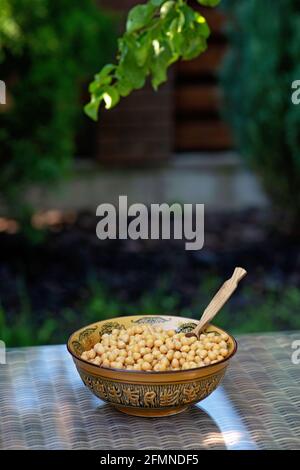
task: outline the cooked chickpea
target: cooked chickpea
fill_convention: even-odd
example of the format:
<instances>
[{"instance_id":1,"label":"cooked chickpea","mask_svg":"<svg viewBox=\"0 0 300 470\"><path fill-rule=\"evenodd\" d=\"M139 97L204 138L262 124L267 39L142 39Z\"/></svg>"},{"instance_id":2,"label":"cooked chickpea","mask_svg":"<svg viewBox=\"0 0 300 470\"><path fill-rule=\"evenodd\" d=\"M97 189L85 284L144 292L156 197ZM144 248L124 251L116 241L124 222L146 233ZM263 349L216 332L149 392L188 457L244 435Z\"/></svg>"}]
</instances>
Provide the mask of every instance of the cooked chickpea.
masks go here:
<instances>
[{"instance_id":1,"label":"cooked chickpea","mask_svg":"<svg viewBox=\"0 0 300 470\"><path fill-rule=\"evenodd\" d=\"M94 347L94 349L96 353L97 354L101 355L102 354L105 352L105 349L101 343L96 343Z\"/></svg>"},{"instance_id":2,"label":"cooked chickpea","mask_svg":"<svg viewBox=\"0 0 300 470\"><path fill-rule=\"evenodd\" d=\"M179 360L181 357L181 352L179 351L175 351L174 354L174 358Z\"/></svg>"},{"instance_id":3,"label":"cooked chickpea","mask_svg":"<svg viewBox=\"0 0 300 470\"><path fill-rule=\"evenodd\" d=\"M190 345L194 344L197 340L197 337L193 336L191 337L189 337L188 340L188 344Z\"/></svg>"},{"instance_id":4,"label":"cooked chickpea","mask_svg":"<svg viewBox=\"0 0 300 470\"><path fill-rule=\"evenodd\" d=\"M167 368L170 364L170 362L167 358L167 357L164 356L164 358L163 356L161 360L160 358L160 363L166 365Z\"/></svg>"},{"instance_id":5,"label":"cooked chickpea","mask_svg":"<svg viewBox=\"0 0 300 470\"><path fill-rule=\"evenodd\" d=\"M132 358L133 356L134 361L136 361L141 358L141 354L138 352L133 352Z\"/></svg>"},{"instance_id":6,"label":"cooked chickpea","mask_svg":"<svg viewBox=\"0 0 300 470\"><path fill-rule=\"evenodd\" d=\"M125 357L122 357L120 356L116 358L116 362L123 364L125 363Z\"/></svg>"},{"instance_id":7,"label":"cooked chickpea","mask_svg":"<svg viewBox=\"0 0 300 470\"><path fill-rule=\"evenodd\" d=\"M94 359L96 356L96 351L95 353L94 349L90 349L92 350L88 351L87 356L88 354L88 359Z\"/></svg>"},{"instance_id":8,"label":"cooked chickpea","mask_svg":"<svg viewBox=\"0 0 300 470\"><path fill-rule=\"evenodd\" d=\"M184 335L181 339L181 343L182 345L186 345L190 344L189 340L191 339L189 338L188 338L185 336Z\"/></svg>"},{"instance_id":9,"label":"cooked chickpea","mask_svg":"<svg viewBox=\"0 0 300 470\"><path fill-rule=\"evenodd\" d=\"M159 363L160 371L166 371L167 369L167 365L163 363Z\"/></svg>"},{"instance_id":10,"label":"cooked chickpea","mask_svg":"<svg viewBox=\"0 0 300 470\"><path fill-rule=\"evenodd\" d=\"M176 348L175 347L173 340L172 342L172 339L167 339L165 344L168 349L168 350L172 350Z\"/></svg>"},{"instance_id":11,"label":"cooked chickpea","mask_svg":"<svg viewBox=\"0 0 300 470\"><path fill-rule=\"evenodd\" d=\"M197 363L193 361L192 361L190 362L189 363L189 368L194 368L198 367Z\"/></svg>"},{"instance_id":12,"label":"cooked chickpea","mask_svg":"<svg viewBox=\"0 0 300 470\"><path fill-rule=\"evenodd\" d=\"M86 351L84 351L81 356L82 359L85 360L89 360L89 357Z\"/></svg>"},{"instance_id":13,"label":"cooked chickpea","mask_svg":"<svg viewBox=\"0 0 300 470\"><path fill-rule=\"evenodd\" d=\"M152 369L152 367L150 363L146 361L145 360L142 364L142 370L147 371Z\"/></svg>"},{"instance_id":14,"label":"cooked chickpea","mask_svg":"<svg viewBox=\"0 0 300 470\"><path fill-rule=\"evenodd\" d=\"M143 356L150 353L151 351L151 349L147 347L142 347L140 350L140 354Z\"/></svg>"},{"instance_id":15,"label":"cooked chickpea","mask_svg":"<svg viewBox=\"0 0 300 470\"><path fill-rule=\"evenodd\" d=\"M108 355L108 359L111 361L115 361L118 356L117 354L113 352L109 352Z\"/></svg>"},{"instance_id":16,"label":"cooked chickpea","mask_svg":"<svg viewBox=\"0 0 300 470\"><path fill-rule=\"evenodd\" d=\"M194 351L190 351L186 357L187 361L193 361L195 358L195 353Z\"/></svg>"},{"instance_id":17,"label":"cooked chickpea","mask_svg":"<svg viewBox=\"0 0 300 470\"><path fill-rule=\"evenodd\" d=\"M135 361L134 361L133 357L127 357L125 360L125 364L130 365L134 365Z\"/></svg>"},{"instance_id":18,"label":"cooked chickpea","mask_svg":"<svg viewBox=\"0 0 300 470\"><path fill-rule=\"evenodd\" d=\"M208 353L207 350L204 349L200 350L200 351L198 355L203 359L206 357L207 357Z\"/></svg>"},{"instance_id":19,"label":"cooked chickpea","mask_svg":"<svg viewBox=\"0 0 300 470\"><path fill-rule=\"evenodd\" d=\"M224 357L226 357L228 354L228 350L224 348L220 349L220 355Z\"/></svg>"},{"instance_id":20,"label":"cooked chickpea","mask_svg":"<svg viewBox=\"0 0 300 470\"><path fill-rule=\"evenodd\" d=\"M120 335L119 339L125 343L125 344L129 343L129 335L127 333L123 333L125 334Z\"/></svg>"},{"instance_id":21,"label":"cooked chickpea","mask_svg":"<svg viewBox=\"0 0 300 470\"><path fill-rule=\"evenodd\" d=\"M229 336L224 333L220 334L216 332L202 333L200 336L200 340L195 337L188 337L183 333L177 333L173 330L164 331L161 327L144 325L138 325L125 329L113 329L111 334L105 333L101 338L100 342L96 343L92 349L85 351L81 354L81 358L101 367L132 370L138 371L142 370L147 371L185 370L217 363L229 355L229 349L228 344Z\"/></svg>"},{"instance_id":22,"label":"cooked chickpea","mask_svg":"<svg viewBox=\"0 0 300 470\"><path fill-rule=\"evenodd\" d=\"M94 364L98 365L102 365L101 364L102 361L100 356L96 356L94 360L93 359Z\"/></svg>"},{"instance_id":23,"label":"cooked chickpea","mask_svg":"<svg viewBox=\"0 0 300 470\"><path fill-rule=\"evenodd\" d=\"M208 353L208 357L211 361L216 360L217 356L217 354L213 351L209 351Z\"/></svg>"},{"instance_id":24,"label":"cooked chickpea","mask_svg":"<svg viewBox=\"0 0 300 470\"><path fill-rule=\"evenodd\" d=\"M179 368L180 365L178 359L174 358L171 363L172 368Z\"/></svg>"},{"instance_id":25,"label":"cooked chickpea","mask_svg":"<svg viewBox=\"0 0 300 470\"><path fill-rule=\"evenodd\" d=\"M182 370L186 370L190 368L189 365L189 363L188 362L184 362L182 366Z\"/></svg>"},{"instance_id":26,"label":"cooked chickpea","mask_svg":"<svg viewBox=\"0 0 300 470\"><path fill-rule=\"evenodd\" d=\"M145 354L143 358L146 362L151 364L153 360L154 359L152 354L150 353L146 353L148 354Z\"/></svg>"},{"instance_id":27,"label":"cooked chickpea","mask_svg":"<svg viewBox=\"0 0 300 470\"><path fill-rule=\"evenodd\" d=\"M146 341L146 346L150 348L150 349L153 348L154 342L152 337L148 337Z\"/></svg>"},{"instance_id":28,"label":"cooked chickpea","mask_svg":"<svg viewBox=\"0 0 300 470\"><path fill-rule=\"evenodd\" d=\"M172 360L174 355L174 351L172 350L170 350L168 351L166 356L169 361L170 361Z\"/></svg>"}]
</instances>

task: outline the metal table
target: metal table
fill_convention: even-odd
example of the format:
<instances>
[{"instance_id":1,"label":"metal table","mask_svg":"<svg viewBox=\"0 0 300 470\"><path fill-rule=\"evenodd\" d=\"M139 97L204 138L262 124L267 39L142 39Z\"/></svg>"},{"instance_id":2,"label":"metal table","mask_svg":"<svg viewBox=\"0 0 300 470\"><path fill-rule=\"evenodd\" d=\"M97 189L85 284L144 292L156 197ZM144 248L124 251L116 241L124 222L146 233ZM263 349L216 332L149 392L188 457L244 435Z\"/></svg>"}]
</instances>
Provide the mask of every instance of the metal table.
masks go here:
<instances>
[{"instance_id":1,"label":"metal table","mask_svg":"<svg viewBox=\"0 0 300 470\"><path fill-rule=\"evenodd\" d=\"M97 449L101 450L124 449L186 449L300 449L300 365L294 365L291 360L293 340L300 340L300 332L241 336L239 340L239 351L232 361L222 385L210 397L182 414L164 418L141 418L128 416L117 411L108 405L96 399L82 383L64 346L52 346L16 349L8 351L6 365L0 365L0 449Z\"/></svg>"}]
</instances>

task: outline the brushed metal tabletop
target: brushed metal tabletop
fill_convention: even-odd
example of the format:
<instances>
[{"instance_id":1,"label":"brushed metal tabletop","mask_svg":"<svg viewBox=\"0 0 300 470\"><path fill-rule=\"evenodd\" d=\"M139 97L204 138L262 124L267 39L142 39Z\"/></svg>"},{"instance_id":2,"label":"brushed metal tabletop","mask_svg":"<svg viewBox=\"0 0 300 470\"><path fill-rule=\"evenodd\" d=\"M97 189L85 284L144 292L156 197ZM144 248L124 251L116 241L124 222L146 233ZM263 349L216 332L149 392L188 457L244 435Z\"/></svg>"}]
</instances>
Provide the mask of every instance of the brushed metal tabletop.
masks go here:
<instances>
[{"instance_id":1,"label":"brushed metal tabletop","mask_svg":"<svg viewBox=\"0 0 300 470\"><path fill-rule=\"evenodd\" d=\"M221 386L207 399L182 414L163 418L140 418L122 414L98 399L82 384L65 346L51 346L13 349L7 352L7 363L0 366L0 449L97 449L101 450L124 449L178 449L182 450L201 449L300 449L300 365L294 365L291 360L293 340L300 340L300 332L240 336L238 353L231 363Z\"/></svg>"}]
</instances>

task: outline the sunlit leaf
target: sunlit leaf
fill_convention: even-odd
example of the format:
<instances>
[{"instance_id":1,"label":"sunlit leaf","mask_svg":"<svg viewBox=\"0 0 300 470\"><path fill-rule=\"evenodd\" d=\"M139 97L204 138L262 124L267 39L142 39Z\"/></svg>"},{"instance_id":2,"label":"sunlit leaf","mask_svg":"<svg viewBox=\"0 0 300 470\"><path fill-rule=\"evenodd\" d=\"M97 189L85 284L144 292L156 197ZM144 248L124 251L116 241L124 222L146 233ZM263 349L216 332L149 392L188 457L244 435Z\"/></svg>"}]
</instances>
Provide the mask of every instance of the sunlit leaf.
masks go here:
<instances>
[{"instance_id":1,"label":"sunlit leaf","mask_svg":"<svg viewBox=\"0 0 300 470\"><path fill-rule=\"evenodd\" d=\"M118 90L114 87L108 87L104 93L103 94L103 99L105 103L105 107L106 109L110 109L117 105L120 99L120 96Z\"/></svg>"}]
</instances>

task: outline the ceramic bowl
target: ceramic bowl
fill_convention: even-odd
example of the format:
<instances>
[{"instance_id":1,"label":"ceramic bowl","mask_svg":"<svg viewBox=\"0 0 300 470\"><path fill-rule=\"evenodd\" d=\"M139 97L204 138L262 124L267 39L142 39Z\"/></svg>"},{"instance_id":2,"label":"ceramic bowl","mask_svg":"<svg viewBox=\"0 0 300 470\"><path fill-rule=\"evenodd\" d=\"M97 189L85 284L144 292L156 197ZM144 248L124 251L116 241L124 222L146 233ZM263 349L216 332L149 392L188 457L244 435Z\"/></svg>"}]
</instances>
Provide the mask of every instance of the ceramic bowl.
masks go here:
<instances>
[{"instance_id":1,"label":"ceramic bowl","mask_svg":"<svg viewBox=\"0 0 300 470\"><path fill-rule=\"evenodd\" d=\"M212 393L220 383L224 375L230 360L236 352L237 344L234 338L229 334L229 354L225 359L215 364L188 370L157 372L134 371L102 368L80 358L82 352L91 349L100 339L104 333L109 333L116 328L128 328L133 325L144 324L158 325L167 330L172 328L178 332L190 332L196 325L194 320L171 316L145 315L123 317L101 321L84 327L72 334L68 341L68 350L72 356L77 369L83 382L96 396L112 405L119 410L132 415L157 417L179 413L183 411L189 406L202 400ZM217 327L210 325L207 330L222 333L225 332Z\"/></svg>"}]
</instances>

